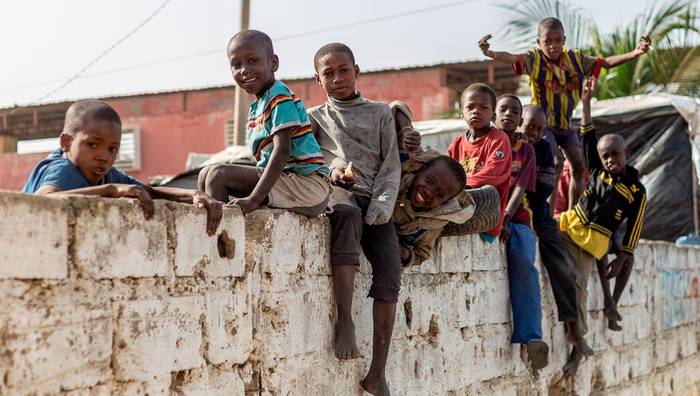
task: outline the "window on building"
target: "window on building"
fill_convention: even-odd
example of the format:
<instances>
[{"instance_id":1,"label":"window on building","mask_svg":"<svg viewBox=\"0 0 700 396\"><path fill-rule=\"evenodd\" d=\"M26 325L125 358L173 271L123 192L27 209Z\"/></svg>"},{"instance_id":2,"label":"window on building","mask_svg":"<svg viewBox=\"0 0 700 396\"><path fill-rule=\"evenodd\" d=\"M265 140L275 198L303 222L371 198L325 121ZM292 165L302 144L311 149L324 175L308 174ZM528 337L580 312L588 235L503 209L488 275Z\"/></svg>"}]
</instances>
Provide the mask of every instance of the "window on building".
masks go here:
<instances>
[{"instance_id":1,"label":"window on building","mask_svg":"<svg viewBox=\"0 0 700 396\"><path fill-rule=\"evenodd\" d=\"M118 157L113 166L123 171L135 171L141 169L140 131L138 128L123 127L122 135L119 153Z\"/></svg>"},{"instance_id":2,"label":"window on building","mask_svg":"<svg viewBox=\"0 0 700 396\"><path fill-rule=\"evenodd\" d=\"M225 143L226 147L233 146L234 144L235 123L233 118L226 120L225 127Z\"/></svg>"},{"instance_id":3,"label":"window on building","mask_svg":"<svg viewBox=\"0 0 700 396\"><path fill-rule=\"evenodd\" d=\"M135 171L141 169L140 140L140 132L138 128L133 128L123 127L119 155L113 166L124 171ZM17 154L49 153L60 146L59 137L52 137L52 138L21 140L17 142Z\"/></svg>"}]
</instances>

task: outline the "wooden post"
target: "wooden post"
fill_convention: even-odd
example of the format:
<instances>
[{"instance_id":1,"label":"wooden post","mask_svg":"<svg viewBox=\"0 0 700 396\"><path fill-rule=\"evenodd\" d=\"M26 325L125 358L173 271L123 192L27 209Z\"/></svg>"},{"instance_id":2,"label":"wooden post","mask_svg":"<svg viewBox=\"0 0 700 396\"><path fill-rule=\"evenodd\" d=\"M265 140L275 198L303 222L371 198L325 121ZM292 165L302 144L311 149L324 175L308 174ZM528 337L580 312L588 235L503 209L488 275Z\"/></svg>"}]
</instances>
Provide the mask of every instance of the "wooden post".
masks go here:
<instances>
[{"instance_id":1,"label":"wooden post","mask_svg":"<svg viewBox=\"0 0 700 396\"><path fill-rule=\"evenodd\" d=\"M233 145L245 145L246 133L246 127L248 112L247 94L239 87L235 85L234 90L234 128ZM249 27L250 0L241 0L241 30L248 29Z\"/></svg>"}]
</instances>

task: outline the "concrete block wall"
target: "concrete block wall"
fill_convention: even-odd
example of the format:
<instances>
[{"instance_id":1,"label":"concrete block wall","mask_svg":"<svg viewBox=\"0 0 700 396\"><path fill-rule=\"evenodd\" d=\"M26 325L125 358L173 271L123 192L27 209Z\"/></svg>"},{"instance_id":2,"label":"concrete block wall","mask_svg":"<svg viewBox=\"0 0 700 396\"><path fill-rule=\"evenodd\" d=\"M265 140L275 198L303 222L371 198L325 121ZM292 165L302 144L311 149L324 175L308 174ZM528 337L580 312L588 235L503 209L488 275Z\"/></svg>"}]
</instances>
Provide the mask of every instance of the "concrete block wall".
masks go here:
<instances>
[{"instance_id":1,"label":"concrete block wall","mask_svg":"<svg viewBox=\"0 0 700 396\"><path fill-rule=\"evenodd\" d=\"M0 394L127 395L361 395L358 383L368 368L371 351L371 301L366 296L372 276L368 265L363 261L357 278L354 308L362 359L340 362L332 355L332 292L328 260L329 226L325 219L311 219L278 210L260 210L243 217L236 208L227 208L217 237L205 236L203 210L180 204L157 202L155 218L147 222L134 201L78 197L55 199L0 192L0 390ZM551 348L549 367L535 377L522 361L520 347L509 343L511 325L505 257L498 244L488 245L475 236L441 238L430 261L404 271L388 371L390 386L394 395L528 395L541 394L700 395L700 304L700 249L676 247L667 243L642 242L638 248L634 272L620 305L624 330L620 333L606 331L601 293L597 278L590 277L589 340L596 353L583 363L576 380L563 380L560 373L567 354L562 325L558 322L546 273L541 271L544 334Z\"/></svg>"}]
</instances>

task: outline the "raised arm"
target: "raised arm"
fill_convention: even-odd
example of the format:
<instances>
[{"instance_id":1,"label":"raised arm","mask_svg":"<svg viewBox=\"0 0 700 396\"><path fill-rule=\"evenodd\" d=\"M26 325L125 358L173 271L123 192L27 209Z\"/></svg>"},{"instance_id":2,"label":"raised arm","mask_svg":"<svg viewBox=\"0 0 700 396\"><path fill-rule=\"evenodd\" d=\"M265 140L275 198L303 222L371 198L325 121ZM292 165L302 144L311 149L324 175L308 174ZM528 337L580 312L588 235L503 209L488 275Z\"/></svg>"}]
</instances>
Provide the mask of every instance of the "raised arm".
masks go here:
<instances>
[{"instance_id":1,"label":"raised arm","mask_svg":"<svg viewBox=\"0 0 700 396\"><path fill-rule=\"evenodd\" d=\"M502 51L500 52L494 51L490 49L490 45L488 41L493 37L490 33L479 40L479 46L483 54L488 57L500 62L511 64L515 63L517 60L517 55Z\"/></svg>"},{"instance_id":2,"label":"raised arm","mask_svg":"<svg viewBox=\"0 0 700 396\"><path fill-rule=\"evenodd\" d=\"M592 119L591 112L591 101L595 91L596 81L595 77L590 77L584 82L581 98L582 105L581 128L581 137L585 162L588 169L600 169L603 167L597 151L597 143L598 141Z\"/></svg>"},{"instance_id":3,"label":"raised arm","mask_svg":"<svg viewBox=\"0 0 700 396\"><path fill-rule=\"evenodd\" d=\"M608 68L612 68L618 66L634 59L646 53L650 50L652 42L651 38L645 34L634 50L627 53L618 55L614 55L604 58L603 67Z\"/></svg>"}]
</instances>

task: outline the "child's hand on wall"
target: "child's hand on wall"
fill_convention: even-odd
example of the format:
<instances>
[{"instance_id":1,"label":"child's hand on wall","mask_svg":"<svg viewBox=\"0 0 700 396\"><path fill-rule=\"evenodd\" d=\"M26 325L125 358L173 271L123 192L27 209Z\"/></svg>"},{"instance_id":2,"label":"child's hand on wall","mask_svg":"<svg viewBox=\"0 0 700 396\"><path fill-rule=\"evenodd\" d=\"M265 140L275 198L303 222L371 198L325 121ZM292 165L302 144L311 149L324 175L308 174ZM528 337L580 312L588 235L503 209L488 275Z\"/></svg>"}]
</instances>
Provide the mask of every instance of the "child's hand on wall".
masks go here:
<instances>
[{"instance_id":1,"label":"child's hand on wall","mask_svg":"<svg viewBox=\"0 0 700 396\"><path fill-rule=\"evenodd\" d=\"M230 201L227 205L235 205L239 207L244 215L251 212L259 207L261 203L254 201L250 196L245 198L237 198Z\"/></svg>"},{"instance_id":2,"label":"child's hand on wall","mask_svg":"<svg viewBox=\"0 0 700 396\"><path fill-rule=\"evenodd\" d=\"M207 214L206 231L209 236L214 236L222 218L222 207L221 203L202 191L196 191L193 196L193 205L198 208L202 208L206 210Z\"/></svg>"},{"instance_id":3,"label":"child's hand on wall","mask_svg":"<svg viewBox=\"0 0 700 396\"><path fill-rule=\"evenodd\" d=\"M149 220L154 216L154 205L151 196L145 188L139 185L115 184L115 191L113 197L116 198L134 198L138 200L146 219Z\"/></svg>"}]
</instances>

